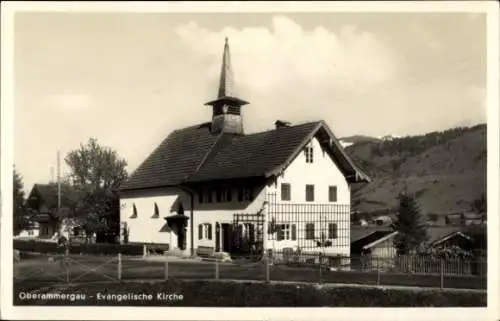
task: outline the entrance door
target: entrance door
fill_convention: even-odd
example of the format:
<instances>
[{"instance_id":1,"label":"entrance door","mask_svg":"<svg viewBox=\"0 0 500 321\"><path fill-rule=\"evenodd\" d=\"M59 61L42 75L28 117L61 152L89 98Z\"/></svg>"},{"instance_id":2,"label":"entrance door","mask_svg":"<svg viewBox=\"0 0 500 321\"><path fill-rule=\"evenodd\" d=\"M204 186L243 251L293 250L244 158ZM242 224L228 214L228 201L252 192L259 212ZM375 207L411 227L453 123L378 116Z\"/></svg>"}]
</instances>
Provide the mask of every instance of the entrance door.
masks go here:
<instances>
[{"instance_id":1,"label":"entrance door","mask_svg":"<svg viewBox=\"0 0 500 321\"><path fill-rule=\"evenodd\" d=\"M215 228L215 252L220 252L221 231L220 224L217 222L216 221Z\"/></svg>"},{"instance_id":2,"label":"entrance door","mask_svg":"<svg viewBox=\"0 0 500 321\"><path fill-rule=\"evenodd\" d=\"M221 224L222 228L222 241L223 239L222 249L225 253L226 252L230 253L231 249L231 224Z\"/></svg>"},{"instance_id":3,"label":"entrance door","mask_svg":"<svg viewBox=\"0 0 500 321\"><path fill-rule=\"evenodd\" d=\"M185 248L185 240L186 230L181 226L180 225L177 229L178 233L177 234L178 248L182 250L186 249Z\"/></svg>"}]
</instances>

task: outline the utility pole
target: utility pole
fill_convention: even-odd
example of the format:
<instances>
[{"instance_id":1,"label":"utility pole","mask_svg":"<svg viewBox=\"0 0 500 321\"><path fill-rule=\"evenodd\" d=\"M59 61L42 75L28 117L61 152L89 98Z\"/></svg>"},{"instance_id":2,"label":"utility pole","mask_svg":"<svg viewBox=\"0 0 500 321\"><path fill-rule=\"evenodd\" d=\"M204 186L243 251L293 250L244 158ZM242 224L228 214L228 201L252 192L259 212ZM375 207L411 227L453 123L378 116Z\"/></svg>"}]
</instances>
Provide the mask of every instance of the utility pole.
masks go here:
<instances>
[{"instance_id":1,"label":"utility pole","mask_svg":"<svg viewBox=\"0 0 500 321\"><path fill-rule=\"evenodd\" d=\"M57 154L57 214L59 218L60 220L61 218L61 192L60 171L60 152L58 149ZM59 227L58 229L59 233L59 237L60 239L63 235L63 228L64 226L63 221L59 220Z\"/></svg>"},{"instance_id":2,"label":"utility pole","mask_svg":"<svg viewBox=\"0 0 500 321\"><path fill-rule=\"evenodd\" d=\"M60 151L57 151L57 197L58 195L57 210L60 215L61 203L61 191L60 172Z\"/></svg>"}]
</instances>

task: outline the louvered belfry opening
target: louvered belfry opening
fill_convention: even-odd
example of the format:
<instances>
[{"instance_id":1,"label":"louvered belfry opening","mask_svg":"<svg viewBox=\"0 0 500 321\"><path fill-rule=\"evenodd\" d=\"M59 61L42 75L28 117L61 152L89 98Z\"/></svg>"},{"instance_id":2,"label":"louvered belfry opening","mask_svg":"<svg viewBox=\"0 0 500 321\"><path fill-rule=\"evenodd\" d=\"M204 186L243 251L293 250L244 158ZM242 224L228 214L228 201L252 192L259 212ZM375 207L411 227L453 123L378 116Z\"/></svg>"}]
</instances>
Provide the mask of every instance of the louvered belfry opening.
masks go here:
<instances>
[{"instance_id":1,"label":"louvered belfry opening","mask_svg":"<svg viewBox=\"0 0 500 321\"><path fill-rule=\"evenodd\" d=\"M234 78L231 63L228 40L226 37L222 61L222 65L219 82L217 98L205 104L211 106L213 110L211 132L216 134L221 133L244 134L243 125L243 121L241 109L242 106L249 103L236 97L234 90Z\"/></svg>"}]
</instances>

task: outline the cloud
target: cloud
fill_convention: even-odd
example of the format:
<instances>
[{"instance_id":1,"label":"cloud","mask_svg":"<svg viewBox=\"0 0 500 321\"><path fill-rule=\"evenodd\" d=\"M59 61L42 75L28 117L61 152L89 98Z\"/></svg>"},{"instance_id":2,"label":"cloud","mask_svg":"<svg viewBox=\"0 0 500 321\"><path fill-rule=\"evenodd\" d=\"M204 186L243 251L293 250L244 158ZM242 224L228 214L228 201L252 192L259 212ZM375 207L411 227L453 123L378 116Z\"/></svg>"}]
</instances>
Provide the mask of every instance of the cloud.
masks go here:
<instances>
[{"instance_id":1,"label":"cloud","mask_svg":"<svg viewBox=\"0 0 500 321\"><path fill-rule=\"evenodd\" d=\"M306 30L289 18L282 16L275 16L272 20L271 27L248 27L241 29L227 27L219 31L212 31L204 28L193 22L177 27L176 31L184 43L196 55L209 59L209 66L206 71L211 80L217 78L220 71L220 62L224 36L229 38L233 68L237 86L259 88L267 88L271 86L278 86L318 90L322 88L328 90L333 87L344 90L357 89L386 81L392 78L397 71L394 54L373 34L366 31L359 30L354 26L347 26L336 32L317 25L313 30Z\"/></svg>"},{"instance_id":2,"label":"cloud","mask_svg":"<svg viewBox=\"0 0 500 321\"><path fill-rule=\"evenodd\" d=\"M88 109L94 107L94 101L92 97L86 94L74 93L58 93L56 94L51 94L46 97L45 103L47 107L54 108L58 110L72 112L76 112Z\"/></svg>"}]
</instances>

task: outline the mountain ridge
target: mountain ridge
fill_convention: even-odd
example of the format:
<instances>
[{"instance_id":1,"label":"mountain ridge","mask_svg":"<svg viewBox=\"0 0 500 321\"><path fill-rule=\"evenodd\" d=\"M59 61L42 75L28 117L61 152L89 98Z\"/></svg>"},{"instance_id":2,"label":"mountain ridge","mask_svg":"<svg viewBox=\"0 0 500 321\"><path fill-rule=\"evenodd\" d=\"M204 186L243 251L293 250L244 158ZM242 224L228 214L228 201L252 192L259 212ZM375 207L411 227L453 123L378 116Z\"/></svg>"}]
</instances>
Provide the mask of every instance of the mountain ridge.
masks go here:
<instances>
[{"instance_id":1,"label":"mountain ridge","mask_svg":"<svg viewBox=\"0 0 500 321\"><path fill-rule=\"evenodd\" d=\"M480 124L470 127L458 127L439 132L438 131L416 136L394 137L385 140L361 135L351 136L361 138L353 141L351 145L344 147L347 153L359 167L372 177L372 182L362 186L353 186L352 205L354 211L365 213L393 213L397 207L397 196L405 190L415 194L424 213L442 215L470 211L474 201L486 194L486 124Z\"/></svg>"}]
</instances>

